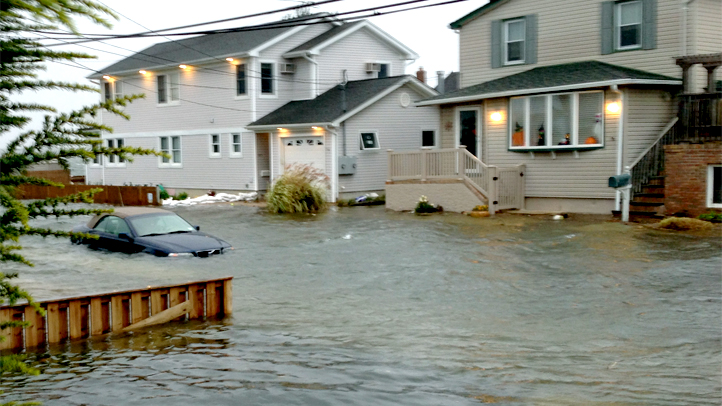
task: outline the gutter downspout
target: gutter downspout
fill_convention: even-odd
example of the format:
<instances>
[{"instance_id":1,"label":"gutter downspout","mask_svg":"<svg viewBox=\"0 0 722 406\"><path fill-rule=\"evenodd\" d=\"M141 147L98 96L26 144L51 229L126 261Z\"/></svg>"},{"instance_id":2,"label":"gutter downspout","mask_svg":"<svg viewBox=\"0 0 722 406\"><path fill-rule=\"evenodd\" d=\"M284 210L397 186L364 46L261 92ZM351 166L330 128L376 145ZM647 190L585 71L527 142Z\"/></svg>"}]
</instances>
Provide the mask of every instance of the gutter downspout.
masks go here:
<instances>
[{"instance_id":1,"label":"gutter downspout","mask_svg":"<svg viewBox=\"0 0 722 406\"><path fill-rule=\"evenodd\" d=\"M348 81L347 72L345 69L343 72L343 81L341 85L341 92L342 114L345 115L347 111L346 92L346 85ZM347 142L345 120L341 124L342 132L342 136L343 156L346 157L347 155Z\"/></svg>"},{"instance_id":2,"label":"gutter downspout","mask_svg":"<svg viewBox=\"0 0 722 406\"><path fill-rule=\"evenodd\" d=\"M621 106L619 113L618 122L617 147L617 161L616 174L620 176L623 172L624 136L624 119L625 117L624 112L626 108L626 104L623 92L619 90L617 85L610 86L610 91L619 95L619 102ZM615 194L615 210L619 211L621 206L621 191L617 190Z\"/></svg>"},{"instance_id":3,"label":"gutter downspout","mask_svg":"<svg viewBox=\"0 0 722 406\"><path fill-rule=\"evenodd\" d=\"M314 67L311 80L312 80L311 97L315 98L319 95L319 91L318 87L319 81L318 62L316 61L307 54L301 56L315 66Z\"/></svg>"}]
</instances>

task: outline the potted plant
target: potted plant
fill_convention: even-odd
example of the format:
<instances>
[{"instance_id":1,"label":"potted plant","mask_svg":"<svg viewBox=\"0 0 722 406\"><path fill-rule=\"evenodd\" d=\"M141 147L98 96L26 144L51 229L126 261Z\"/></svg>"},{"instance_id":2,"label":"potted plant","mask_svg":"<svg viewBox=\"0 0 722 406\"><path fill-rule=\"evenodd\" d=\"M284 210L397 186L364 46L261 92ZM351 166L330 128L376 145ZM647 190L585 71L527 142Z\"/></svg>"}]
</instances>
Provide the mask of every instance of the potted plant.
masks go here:
<instances>
[{"instance_id":1,"label":"potted plant","mask_svg":"<svg viewBox=\"0 0 722 406\"><path fill-rule=\"evenodd\" d=\"M466 213L470 216L475 217L486 217L490 216L487 205L477 205L471 210L473 211Z\"/></svg>"},{"instance_id":2,"label":"potted plant","mask_svg":"<svg viewBox=\"0 0 722 406\"><path fill-rule=\"evenodd\" d=\"M420 215L427 215L438 212L444 210L439 206L435 205L428 202L428 198L426 196L422 195L419 200L414 210L415 214Z\"/></svg>"}]
</instances>

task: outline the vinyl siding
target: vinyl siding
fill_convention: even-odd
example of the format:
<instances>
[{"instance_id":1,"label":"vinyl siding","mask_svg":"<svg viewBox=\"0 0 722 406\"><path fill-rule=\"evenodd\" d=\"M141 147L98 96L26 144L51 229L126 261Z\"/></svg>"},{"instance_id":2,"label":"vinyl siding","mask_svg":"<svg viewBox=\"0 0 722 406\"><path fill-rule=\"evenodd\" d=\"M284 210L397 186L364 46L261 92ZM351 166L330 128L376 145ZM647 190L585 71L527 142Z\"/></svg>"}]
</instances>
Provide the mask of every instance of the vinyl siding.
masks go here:
<instances>
[{"instance_id":1,"label":"vinyl siding","mask_svg":"<svg viewBox=\"0 0 722 406\"><path fill-rule=\"evenodd\" d=\"M182 168L159 168L159 158L152 156L136 156L133 162L128 162L125 167L105 167L105 184L120 185L125 183L140 184L160 184L168 188L195 188L249 190L255 189L253 174L255 134L248 132L242 133L242 157L230 158L230 133L221 133L221 158L209 158L209 134L181 135L182 161ZM159 149L159 137L125 137L125 146ZM88 170L91 183L98 184L102 182L103 170L100 166L89 166Z\"/></svg>"},{"instance_id":2,"label":"vinyl siding","mask_svg":"<svg viewBox=\"0 0 722 406\"><path fill-rule=\"evenodd\" d=\"M389 76L396 76L405 74L405 62L395 50L365 29L360 29L322 50L320 55L316 57L320 67L320 87L322 93L341 82L343 78L343 70L347 70L348 80L357 80L368 79L376 77L376 73L367 73L365 67L367 62L389 63L392 67Z\"/></svg>"},{"instance_id":3,"label":"vinyl siding","mask_svg":"<svg viewBox=\"0 0 722 406\"><path fill-rule=\"evenodd\" d=\"M373 190L383 190L388 174L388 149L399 150L418 150L421 146L421 130L435 130L438 137L440 127L439 120L440 115L438 107L434 106L424 107L414 107L413 103L405 108L400 105L400 98L402 93L408 93L412 101L417 101L424 98L409 86L403 86L350 119L346 123L347 149L347 155L358 157L356 174L339 176L339 185L340 191L346 193ZM380 150L360 150L360 132L377 131ZM339 129L339 139L337 147L338 155L343 156L341 133Z\"/></svg>"},{"instance_id":4,"label":"vinyl siding","mask_svg":"<svg viewBox=\"0 0 722 406\"><path fill-rule=\"evenodd\" d=\"M601 55L601 0L572 0L568 1L548 0L513 0L464 25L460 32L460 54L461 86L465 87L521 72L535 67L587 60L595 60L646 71L681 78L681 69L675 65L675 58L681 54L681 3L675 0L657 0L657 48L652 50L637 50ZM522 16L535 13L538 18L538 63L533 65L521 65L491 69L491 21ZM699 20L695 30L706 33L704 41L701 37L700 42L719 45L719 13L704 11L705 16L713 15ZM719 8L719 0L704 0L704 10L714 9L714 2Z\"/></svg>"},{"instance_id":5,"label":"vinyl siding","mask_svg":"<svg viewBox=\"0 0 722 406\"><path fill-rule=\"evenodd\" d=\"M673 103L665 100L669 95L659 90L637 89L626 89L626 103L627 107L625 125L625 147L624 166L629 165L656 140L662 129L676 116L676 110Z\"/></svg>"},{"instance_id":6,"label":"vinyl siding","mask_svg":"<svg viewBox=\"0 0 722 406\"><path fill-rule=\"evenodd\" d=\"M695 0L690 6L688 12L689 19L688 28L688 55L718 53L722 52L722 1L718 0ZM707 70L699 64L691 68L691 79L693 83L693 91L700 92L707 86ZM720 69L718 68L716 72L716 79L720 81Z\"/></svg>"}]
</instances>

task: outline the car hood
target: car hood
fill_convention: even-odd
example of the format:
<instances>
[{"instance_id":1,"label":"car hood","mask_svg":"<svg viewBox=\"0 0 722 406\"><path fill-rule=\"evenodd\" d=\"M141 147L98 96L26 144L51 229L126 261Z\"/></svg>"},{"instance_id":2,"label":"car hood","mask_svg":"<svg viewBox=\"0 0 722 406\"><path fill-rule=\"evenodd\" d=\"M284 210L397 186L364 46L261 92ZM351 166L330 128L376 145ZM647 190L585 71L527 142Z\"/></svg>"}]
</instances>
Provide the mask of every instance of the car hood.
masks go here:
<instances>
[{"instance_id":1,"label":"car hood","mask_svg":"<svg viewBox=\"0 0 722 406\"><path fill-rule=\"evenodd\" d=\"M203 251L231 247L231 245L225 241L201 232L195 232L191 233L166 234L162 235L138 237L135 242L157 249L161 250L167 253L179 253Z\"/></svg>"}]
</instances>

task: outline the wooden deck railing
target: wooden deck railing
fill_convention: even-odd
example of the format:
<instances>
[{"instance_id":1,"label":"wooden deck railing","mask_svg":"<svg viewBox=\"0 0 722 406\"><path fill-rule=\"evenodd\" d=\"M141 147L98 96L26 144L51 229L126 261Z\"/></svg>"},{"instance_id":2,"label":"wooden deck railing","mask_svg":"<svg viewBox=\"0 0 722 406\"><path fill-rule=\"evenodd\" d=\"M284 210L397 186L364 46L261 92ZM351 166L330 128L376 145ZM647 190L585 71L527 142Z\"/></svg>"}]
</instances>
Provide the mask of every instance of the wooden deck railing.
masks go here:
<instances>
[{"instance_id":1,"label":"wooden deck railing","mask_svg":"<svg viewBox=\"0 0 722 406\"><path fill-rule=\"evenodd\" d=\"M35 347L114 332L120 332L187 317L189 319L208 318L230 314L232 310L232 277L218 279L190 282L182 284L155 287L66 298L37 301L46 312L45 316L38 314L33 307L26 304L0 307L0 322L13 320L29 322L29 327L8 328L2 331L5 340L0 343L0 350L8 350L29 349Z\"/></svg>"},{"instance_id":2,"label":"wooden deck railing","mask_svg":"<svg viewBox=\"0 0 722 406\"><path fill-rule=\"evenodd\" d=\"M680 95L680 99L678 115L679 116L678 129L674 143L686 142L697 143L716 141L722 141L722 92L714 93L690 94Z\"/></svg>"},{"instance_id":3,"label":"wooden deck railing","mask_svg":"<svg viewBox=\"0 0 722 406\"><path fill-rule=\"evenodd\" d=\"M496 210L515 208L523 208L524 202L524 165L508 168L503 168L487 165L472 154L463 145L458 148L452 149L424 149L413 151L398 151L388 150L388 180L396 181L418 180L422 182L429 180L446 179L456 179L465 181L485 197L488 201L489 211L493 214Z\"/></svg>"}]
</instances>

